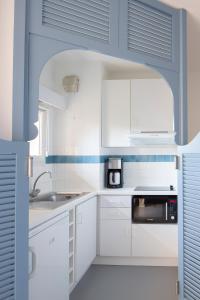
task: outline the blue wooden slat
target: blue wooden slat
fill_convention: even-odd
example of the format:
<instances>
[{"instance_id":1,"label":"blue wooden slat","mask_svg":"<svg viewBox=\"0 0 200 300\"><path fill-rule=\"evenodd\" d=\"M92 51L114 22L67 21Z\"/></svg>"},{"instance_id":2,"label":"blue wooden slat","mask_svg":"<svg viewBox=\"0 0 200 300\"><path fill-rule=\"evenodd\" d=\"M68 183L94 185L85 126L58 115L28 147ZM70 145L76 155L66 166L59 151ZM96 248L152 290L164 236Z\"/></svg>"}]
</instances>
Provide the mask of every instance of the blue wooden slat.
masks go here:
<instances>
[{"instance_id":1,"label":"blue wooden slat","mask_svg":"<svg viewBox=\"0 0 200 300\"><path fill-rule=\"evenodd\" d=\"M15 191L15 185L5 185L1 186L0 184L0 193L3 192L11 192Z\"/></svg>"},{"instance_id":2,"label":"blue wooden slat","mask_svg":"<svg viewBox=\"0 0 200 300\"><path fill-rule=\"evenodd\" d=\"M15 245L15 241L16 240L12 239L11 240L3 242L1 243L0 241L0 249L3 249L9 247L13 247L14 249Z\"/></svg>"},{"instance_id":3,"label":"blue wooden slat","mask_svg":"<svg viewBox=\"0 0 200 300\"><path fill-rule=\"evenodd\" d=\"M181 286L180 295L180 299L189 300L199 300L200 290L200 216L200 146L200 135L189 145L181 148L181 154L180 192L181 199L179 199L179 212L180 216L179 223L180 236L179 243L179 255L180 259L179 274Z\"/></svg>"},{"instance_id":4,"label":"blue wooden slat","mask_svg":"<svg viewBox=\"0 0 200 300\"><path fill-rule=\"evenodd\" d=\"M8 278L14 278L15 275L14 270L9 271L5 272L1 275L0 276L0 282L5 279Z\"/></svg>"},{"instance_id":5,"label":"blue wooden slat","mask_svg":"<svg viewBox=\"0 0 200 300\"><path fill-rule=\"evenodd\" d=\"M14 269L15 255L15 253L10 251L9 250L8 248L7 250L8 252L3 251L6 253L1 252L0 263L1 265L0 274L4 274L6 272L10 271ZM8 264L6 264L6 262L7 260Z\"/></svg>"},{"instance_id":6,"label":"blue wooden slat","mask_svg":"<svg viewBox=\"0 0 200 300\"><path fill-rule=\"evenodd\" d=\"M28 153L28 144L24 142L8 142L0 140L0 300L28 300L28 280L27 276L28 272L28 195L28 180L26 172L26 165Z\"/></svg>"},{"instance_id":7,"label":"blue wooden slat","mask_svg":"<svg viewBox=\"0 0 200 300\"><path fill-rule=\"evenodd\" d=\"M3 180L8 179L15 179L15 173L9 173L3 172L5 173L0 173L0 180L2 180L5 179Z\"/></svg>"},{"instance_id":8,"label":"blue wooden slat","mask_svg":"<svg viewBox=\"0 0 200 300\"><path fill-rule=\"evenodd\" d=\"M14 154L1 154L0 157L0 162L5 160L10 161L14 161L15 163L16 159L16 155Z\"/></svg>"},{"instance_id":9,"label":"blue wooden slat","mask_svg":"<svg viewBox=\"0 0 200 300\"><path fill-rule=\"evenodd\" d=\"M61 0L43 0L42 5L42 24L47 27L60 31L64 31L68 32L89 38L94 39L101 40L102 42L109 43L110 39L110 2L108 1L103 2L103 3L95 1L87 1L87 2L79 0L75 1L67 0L59 1Z\"/></svg>"},{"instance_id":10,"label":"blue wooden slat","mask_svg":"<svg viewBox=\"0 0 200 300\"><path fill-rule=\"evenodd\" d=\"M173 25L172 16L169 14L161 11L155 7L152 7L141 1L135 0L128 0L128 47L129 51L134 51L142 54L151 56L171 62L172 62L173 58ZM151 37L155 37L154 40L149 38L149 33ZM155 43L156 38L159 42Z\"/></svg>"},{"instance_id":11,"label":"blue wooden slat","mask_svg":"<svg viewBox=\"0 0 200 300\"><path fill-rule=\"evenodd\" d=\"M8 199L12 200L15 196L15 191L7 191L5 192L1 192L0 195L0 202L3 202L5 200L3 199Z\"/></svg>"},{"instance_id":12,"label":"blue wooden slat","mask_svg":"<svg viewBox=\"0 0 200 300\"><path fill-rule=\"evenodd\" d=\"M8 291L12 291L10 290L14 291L13 284L14 283L10 283L8 284L7 284L2 287L0 287L0 295Z\"/></svg>"},{"instance_id":13,"label":"blue wooden slat","mask_svg":"<svg viewBox=\"0 0 200 300\"><path fill-rule=\"evenodd\" d=\"M73 7L70 7L70 9L66 8L66 6L59 2L60 3L55 4L48 1L48 5L44 4L42 12L43 12L43 15L48 15L48 13L52 13L57 14L61 13L61 15L66 17L67 18L73 18L75 21L77 17L78 19L79 17L79 21L84 21L84 23L86 19L90 24L90 25L95 24L97 25L98 24L102 26L108 27L109 25L109 18L107 17L102 18L102 16L98 16L97 14L91 13L87 11L85 12L84 13L73 9Z\"/></svg>"},{"instance_id":14,"label":"blue wooden slat","mask_svg":"<svg viewBox=\"0 0 200 300\"><path fill-rule=\"evenodd\" d=\"M9 216L3 217L0 219L0 224L2 224L7 223L9 227L9 225L8 223L10 222L14 222L15 219L13 215Z\"/></svg>"},{"instance_id":15,"label":"blue wooden slat","mask_svg":"<svg viewBox=\"0 0 200 300\"><path fill-rule=\"evenodd\" d=\"M1 252L0 269L0 274L2 274L6 271L7 272L9 270L15 270L15 251L14 253L12 247L8 247L1 250Z\"/></svg>"},{"instance_id":16,"label":"blue wooden slat","mask_svg":"<svg viewBox=\"0 0 200 300\"><path fill-rule=\"evenodd\" d=\"M11 217L15 216L15 209L11 209L9 210L5 210L1 211L0 209L0 218L3 218L13 216ZM14 217L13 220L14 222Z\"/></svg>"},{"instance_id":17,"label":"blue wooden slat","mask_svg":"<svg viewBox=\"0 0 200 300\"><path fill-rule=\"evenodd\" d=\"M7 291L0 291L0 295L1 299L2 300L14 299L14 290L11 289Z\"/></svg>"},{"instance_id":18,"label":"blue wooden slat","mask_svg":"<svg viewBox=\"0 0 200 300\"><path fill-rule=\"evenodd\" d=\"M4 286L8 286L12 285L12 287L15 281L14 274L13 272L12 276L10 276L6 278L6 275L4 279L0 280L0 289L4 287Z\"/></svg>"},{"instance_id":19,"label":"blue wooden slat","mask_svg":"<svg viewBox=\"0 0 200 300\"><path fill-rule=\"evenodd\" d=\"M0 186L11 185L15 185L15 178L0 178Z\"/></svg>"},{"instance_id":20,"label":"blue wooden slat","mask_svg":"<svg viewBox=\"0 0 200 300\"><path fill-rule=\"evenodd\" d=\"M13 164L10 168L10 166L4 166L0 168L0 173L13 173L14 174L16 170L16 168Z\"/></svg>"},{"instance_id":21,"label":"blue wooden slat","mask_svg":"<svg viewBox=\"0 0 200 300\"><path fill-rule=\"evenodd\" d=\"M15 209L15 203L6 203L2 204L0 200L0 211L11 210Z\"/></svg>"}]
</instances>

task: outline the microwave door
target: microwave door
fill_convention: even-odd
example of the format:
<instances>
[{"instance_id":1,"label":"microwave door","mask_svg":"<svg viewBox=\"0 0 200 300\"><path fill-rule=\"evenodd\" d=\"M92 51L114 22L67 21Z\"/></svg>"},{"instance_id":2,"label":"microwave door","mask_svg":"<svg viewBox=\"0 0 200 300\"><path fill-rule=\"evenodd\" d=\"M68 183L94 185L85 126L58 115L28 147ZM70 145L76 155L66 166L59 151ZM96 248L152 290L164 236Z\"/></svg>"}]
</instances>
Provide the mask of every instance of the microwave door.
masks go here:
<instances>
[{"instance_id":1,"label":"microwave door","mask_svg":"<svg viewBox=\"0 0 200 300\"><path fill-rule=\"evenodd\" d=\"M133 217L132 215L133 222L140 223L164 223L168 221L168 205L167 207L166 202L161 199L157 197L146 196L144 197L138 197L134 198L133 205L133 210L132 208Z\"/></svg>"}]
</instances>

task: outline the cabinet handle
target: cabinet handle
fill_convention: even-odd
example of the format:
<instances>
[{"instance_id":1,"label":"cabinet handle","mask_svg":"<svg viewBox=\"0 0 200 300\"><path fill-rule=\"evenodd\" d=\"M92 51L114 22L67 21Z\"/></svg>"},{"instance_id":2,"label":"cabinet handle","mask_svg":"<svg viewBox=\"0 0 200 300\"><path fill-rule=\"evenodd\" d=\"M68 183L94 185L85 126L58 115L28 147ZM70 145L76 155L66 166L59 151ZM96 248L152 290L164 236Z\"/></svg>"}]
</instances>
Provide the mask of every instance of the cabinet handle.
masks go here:
<instances>
[{"instance_id":1,"label":"cabinet handle","mask_svg":"<svg viewBox=\"0 0 200 300\"><path fill-rule=\"evenodd\" d=\"M83 223L82 218L82 214L80 212L77 216L77 224L82 224Z\"/></svg>"},{"instance_id":2,"label":"cabinet handle","mask_svg":"<svg viewBox=\"0 0 200 300\"><path fill-rule=\"evenodd\" d=\"M29 275L29 280L32 276L33 278L33 275L36 269L36 255L34 251L33 252L33 248L30 247L29 250L29 252L31 256L31 261L30 259L31 265L31 269Z\"/></svg>"}]
</instances>

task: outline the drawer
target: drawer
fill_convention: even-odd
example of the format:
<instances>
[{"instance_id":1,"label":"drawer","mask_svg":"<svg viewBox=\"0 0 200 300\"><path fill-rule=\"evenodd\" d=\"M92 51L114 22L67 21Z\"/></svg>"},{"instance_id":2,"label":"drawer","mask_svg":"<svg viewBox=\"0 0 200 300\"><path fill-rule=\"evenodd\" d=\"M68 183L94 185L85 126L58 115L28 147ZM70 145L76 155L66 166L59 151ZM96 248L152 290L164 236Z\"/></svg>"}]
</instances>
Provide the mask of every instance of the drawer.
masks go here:
<instances>
[{"instance_id":1,"label":"drawer","mask_svg":"<svg viewBox=\"0 0 200 300\"><path fill-rule=\"evenodd\" d=\"M100 213L100 219L103 220L131 220L131 208L101 208Z\"/></svg>"},{"instance_id":2,"label":"drawer","mask_svg":"<svg viewBox=\"0 0 200 300\"><path fill-rule=\"evenodd\" d=\"M131 208L131 201L132 197L130 196L116 196L105 195L100 197L100 207L105 208L110 208L114 207L119 208L119 207L123 208Z\"/></svg>"}]
</instances>

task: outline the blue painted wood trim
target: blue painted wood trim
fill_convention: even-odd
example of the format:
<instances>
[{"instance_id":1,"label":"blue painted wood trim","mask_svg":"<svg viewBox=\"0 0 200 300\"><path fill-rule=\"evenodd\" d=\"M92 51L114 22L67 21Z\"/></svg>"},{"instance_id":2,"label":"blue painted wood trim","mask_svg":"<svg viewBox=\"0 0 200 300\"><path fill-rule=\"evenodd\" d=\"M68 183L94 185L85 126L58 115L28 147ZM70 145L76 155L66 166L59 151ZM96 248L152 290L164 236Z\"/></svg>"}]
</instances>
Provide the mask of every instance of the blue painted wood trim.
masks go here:
<instances>
[{"instance_id":1,"label":"blue painted wood trim","mask_svg":"<svg viewBox=\"0 0 200 300\"><path fill-rule=\"evenodd\" d=\"M112 12L112 23L116 24L112 28L112 34L115 38L112 40L110 45L105 45L102 43L95 43L86 38L82 44L81 40L71 36L65 35L65 38L59 40L59 36L50 30L45 30L37 24L41 24L41 6L42 0L30 1L33 8L30 12L30 41L29 45L30 49L29 64L29 109L26 110L26 115L28 115L28 123L25 129L28 137L27 140L31 140L37 136L37 131L33 124L37 121L38 108L37 104L39 85L39 79L42 68L49 58L62 51L71 49L83 49L93 51L97 51L101 53L136 62L146 64L160 72L169 83L171 87L174 97L174 106L176 141L177 144L184 144L187 139L187 101L186 80L185 49L180 55L180 49L184 45L186 38L186 29L183 27L184 23L183 10L178 10L167 6L155 0L141 0L147 4L150 4L173 15L174 32L173 37L174 44L176 56L176 63L170 66L163 62L153 61L151 57L141 56L139 57L127 51L127 43L126 38L123 40L126 35L125 29L127 20L125 16L127 15L126 6L127 8L127 1L117 0L117 1L112 0L112 6L116 8ZM119 39L117 42L116 34L116 30L119 30ZM119 22L117 25L117 16L119 17ZM38 57L38 49L40 49L40 54ZM121 5L119 9L119 1ZM120 18L118 15L120 13Z\"/></svg>"},{"instance_id":2,"label":"blue painted wood trim","mask_svg":"<svg viewBox=\"0 0 200 300\"><path fill-rule=\"evenodd\" d=\"M105 162L108 158L109 157L118 157L122 158L124 162L174 162L175 155L123 155L119 156L115 155L84 155L80 156L62 155L51 155L46 157L46 163L49 164L82 164L82 163L86 164L105 163Z\"/></svg>"},{"instance_id":3,"label":"blue painted wood trim","mask_svg":"<svg viewBox=\"0 0 200 300\"><path fill-rule=\"evenodd\" d=\"M28 50L27 35L28 31L27 16L27 0L15 0L14 9L14 38L13 61L13 99L12 103L13 107L12 124L12 140L27 140L26 135L28 120L24 118L28 112L27 97L25 97L25 89L28 89L28 84L27 77L28 69L27 58Z\"/></svg>"},{"instance_id":4,"label":"blue painted wood trim","mask_svg":"<svg viewBox=\"0 0 200 300\"><path fill-rule=\"evenodd\" d=\"M180 124L180 145L184 145L188 143L188 107L187 86L187 34L186 36L187 28L187 13L183 8L180 12L179 26L180 30L180 72L180 88L179 86L180 94L180 101L179 108L180 112L179 116Z\"/></svg>"}]
</instances>

